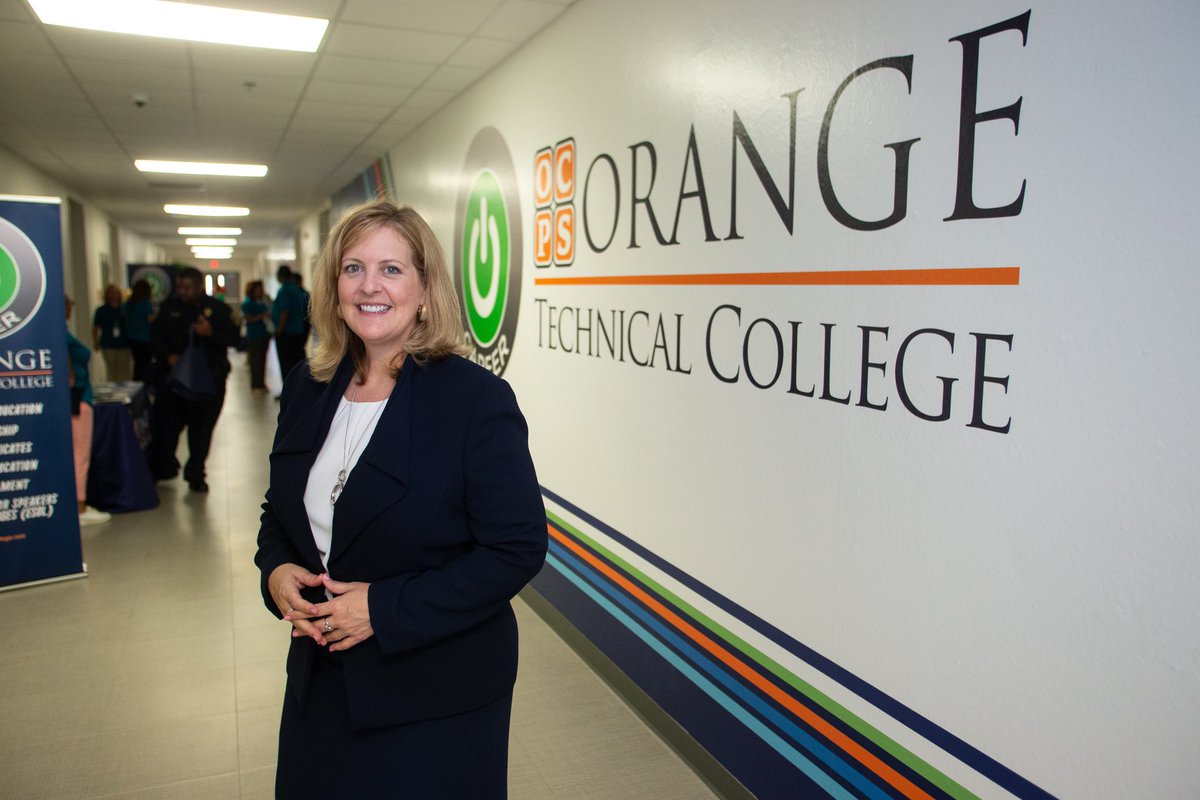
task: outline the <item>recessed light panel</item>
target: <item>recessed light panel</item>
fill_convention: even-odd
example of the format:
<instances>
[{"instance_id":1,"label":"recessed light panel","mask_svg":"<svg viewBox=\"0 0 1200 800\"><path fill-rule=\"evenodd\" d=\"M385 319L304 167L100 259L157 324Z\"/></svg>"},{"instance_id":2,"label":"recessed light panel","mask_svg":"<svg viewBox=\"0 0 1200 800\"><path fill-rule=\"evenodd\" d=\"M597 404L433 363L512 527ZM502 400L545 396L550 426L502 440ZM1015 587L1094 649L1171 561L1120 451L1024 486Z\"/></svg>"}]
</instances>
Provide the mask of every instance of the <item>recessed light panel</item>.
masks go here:
<instances>
[{"instance_id":1,"label":"recessed light panel","mask_svg":"<svg viewBox=\"0 0 1200 800\"><path fill-rule=\"evenodd\" d=\"M30 0L30 5L43 23L83 29L203 42L306 52L316 52L328 26L328 20L157 0Z\"/></svg>"},{"instance_id":2,"label":"recessed light panel","mask_svg":"<svg viewBox=\"0 0 1200 800\"><path fill-rule=\"evenodd\" d=\"M199 205L167 204L163 206L165 213L186 216L212 216L216 217L239 216L248 216L250 210L246 207L230 207Z\"/></svg>"},{"instance_id":3,"label":"recessed light panel","mask_svg":"<svg viewBox=\"0 0 1200 800\"><path fill-rule=\"evenodd\" d=\"M264 177L267 173L269 168L265 165L201 162L165 161L140 159L134 161L136 168L143 172L244 177Z\"/></svg>"}]
</instances>

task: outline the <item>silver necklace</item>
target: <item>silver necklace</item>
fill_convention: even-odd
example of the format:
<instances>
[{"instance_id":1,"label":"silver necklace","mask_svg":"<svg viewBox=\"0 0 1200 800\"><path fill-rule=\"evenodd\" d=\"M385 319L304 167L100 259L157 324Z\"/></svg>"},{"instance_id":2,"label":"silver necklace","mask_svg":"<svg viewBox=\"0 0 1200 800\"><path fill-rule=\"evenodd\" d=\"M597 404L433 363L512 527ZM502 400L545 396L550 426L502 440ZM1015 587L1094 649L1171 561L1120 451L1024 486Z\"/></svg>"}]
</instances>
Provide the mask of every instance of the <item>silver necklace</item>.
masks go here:
<instances>
[{"instance_id":1,"label":"silver necklace","mask_svg":"<svg viewBox=\"0 0 1200 800\"><path fill-rule=\"evenodd\" d=\"M351 448L350 439L353 429L353 421L355 401L357 394L356 386L349 400L346 418L346 428L344 434L342 467L339 471L330 496L331 506L335 506L344 488L348 476L349 466L352 454L357 451L367 433L372 430L375 421L386 404L386 398L379 402L372 416L367 422L357 436Z\"/></svg>"}]
</instances>

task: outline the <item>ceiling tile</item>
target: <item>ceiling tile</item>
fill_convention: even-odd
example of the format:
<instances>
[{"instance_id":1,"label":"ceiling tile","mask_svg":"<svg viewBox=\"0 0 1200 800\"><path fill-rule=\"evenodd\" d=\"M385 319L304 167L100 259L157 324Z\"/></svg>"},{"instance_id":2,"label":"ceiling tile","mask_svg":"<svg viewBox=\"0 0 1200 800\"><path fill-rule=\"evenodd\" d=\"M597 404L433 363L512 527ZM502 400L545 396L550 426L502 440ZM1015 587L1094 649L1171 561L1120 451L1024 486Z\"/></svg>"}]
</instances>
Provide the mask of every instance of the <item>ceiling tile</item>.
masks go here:
<instances>
[{"instance_id":1,"label":"ceiling tile","mask_svg":"<svg viewBox=\"0 0 1200 800\"><path fill-rule=\"evenodd\" d=\"M399 29L347 24L339 24L334 27L324 50L327 54L424 63L438 64L447 59L465 40L464 36Z\"/></svg>"},{"instance_id":2,"label":"ceiling tile","mask_svg":"<svg viewBox=\"0 0 1200 800\"><path fill-rule=\"evenodd\" d=\"M145 66L104 60L68 58L64 60L75 78L85 85L92 84L121 87L132 103L131 93L138 91L169 90L175 92L191 92L190 70L185 67L161 66L147 70Z\"/></svg>"},{"instance_id":3,"label":"ceiling tile","mask_svg":"<svg viewBox=\"0 0 1200 800\"><path fill-rule=\"evenodd\" d=\"M468 87L480 78L485 73L483 69L477 67L442 65L429 79L422 88L451 91L457 93Z\"/></svg>"},{"instance_id":4,"label":"ceiling tile","mask_svg":"<svg viewBox=\"0 0 1200 800\"><path fill-rule=\"evenodd\" d=\"M425 31L460 34L470 34L476 30L500 4L500 0L347 0L340 19L346 22L414 29Z\"/></svg>"},{"instance_id":5,"label":"ceiling tile","mask_svg":"<svg viewBox=\"0 0 1200 800\"><path fill-rule=\"evenodd\" d=\"M192 64L197 71L212 70L226 73L231 72L240 74L243 80L258 80L266 76L288 77L305 79L309 76L317 59L317 54L203 43L188 43L191 53Z\"/></svg>"},{"instance_id":6,"label":"ceiling tile","mask_svg":"<svg viewBox=\"0 0 1200 800\"><path fill-rule=\"evenodd\" d=\"M188 63L188 44L182 41L159 39L149 37L90 31L53 26L43 26L44 31L60 54L74 58L112 61L157 67L162 66L186 67Z\"/></svg>"},{"instance_id":7,"label":"ceiling tile","mask_svg":"<svg viewBox=\"0 0 1200 800\"><path fill-rule=\"evenodd\" d=\"M247 78L243 72L212 69L197 69L194 76L195 90L202 94L215 94L230 98L237 97L252 102L260 102L266 99L297 101L303 92L306 84L306 78L291 76L263 75Z\"/></svg>"},{"instance_id":8,"label":"ceiling tile","mask_svg":"<svg viewBox=\"0 0 1200 800\"><path fill-rule=\"evenodd\" d=\"M455 92L430 89L418 89L405 102L402 107L433 112L446 105L456 94Z\"/></svg>"},{"instance_id":9,"label":"ceiling tile","mask_svg":"<svg viewBox=\"0 0 1200 800\"><path fill-rule=\"evenodd\" d=\"M390 115L394 108L393 106L384 106L326 102L305 100L300 105L293 121L293 125L305 120L314 118L348 122L363 122L378 123Z\"/></svg>"},{"instance_id":10,"label":"ceiling tile","mask_svg":"<svg viewBox=\"0 0 1200 800\"><path fill-rule=\"evenodd\" d=\"M501 6L495 11L478 34L491 38L504 39L515 42L522 42L543 28L563 10L559 7L532 0L505 0Z\"/></svg>"},{"instance_id":11,"label":"ceiling tile","mask_svg":"<svg viewBox=\"0 0 1200 800\"><path fill-rule=\"evenodd\" d=\"M463 47L452 55L446 62L450 65L474 67L484 70L489 70L517 49L518 44L511 41L476 36L471 38Z\"/></svg>"},{"instance_id":12,"label":"ceiling tile","mask_svg":"<svg viewBox=\"0 0 1200 800\"><path fill-rule=\"evenodd\" d=\"M436 67L431 64L421 64L399 60L395 61L330 55L323 54L312 77L325 81L408 88L415 88L420 85L432 74Z\"/></svg>"},{"instance_id":13,"label":"ceiling tile","mask_svg":"<svg viewBox=\"0 0 1200 800\"><path fill-rule=\"evenodd\" d=\"M290 117L297 105L297 100L266 97L259 97L253 93L215 93L205 92L196 95L196 108L200 116L211 122L217 121L234 129L244 125L255 127L264 127L276 124L282 127Z\"/></svg>"},{"instance_id":14,"label":"ceiling tile","mask_svg":"<svg viewBox=\"0 0 1200 800\"><path fill-rule=\"evenodd\" d=\"M7 54L22 54L37 53L53 55L54 51L44 33L42 25L34 23L2 20L0 24L0 52Z\"/></svg>"},{"instance_id":15,"label":"ceiling tile","mask_svg":"<svg viewBox=\"0 0 1200 800\"><path fill-rule=\"evenodd\" d=\"M411 92L409 88L387 87L329 81L312 81L308 86L304 96L304 102L327 102L386 107L392 109L401 103Z\"/></svg>"},{"instance_id":16,"label":"ceiling tile","mask_svg":"<svg viewBox=\"0 0 1200 800\"><path fill-rule=\"evenodd\" d=\"M9 20L29 22L31 23L35 22L35 18L29 11L21 0L0 0L0 20Z\"/></svg>"}]
</instances>

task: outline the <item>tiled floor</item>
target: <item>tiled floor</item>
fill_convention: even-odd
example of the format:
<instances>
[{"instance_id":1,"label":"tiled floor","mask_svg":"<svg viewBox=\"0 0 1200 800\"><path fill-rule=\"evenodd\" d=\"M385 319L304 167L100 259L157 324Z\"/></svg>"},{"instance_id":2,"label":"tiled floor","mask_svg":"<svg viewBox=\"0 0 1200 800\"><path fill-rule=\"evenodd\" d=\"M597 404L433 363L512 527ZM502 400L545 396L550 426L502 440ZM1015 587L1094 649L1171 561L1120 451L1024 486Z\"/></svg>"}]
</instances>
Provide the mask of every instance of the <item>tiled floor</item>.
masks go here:
<instances>
[{"instance_id":1,"label":"tiled floor","mask_svg":"<svg viewBox=\"0 0 1200 800\"><path fill-rule=\"evenodd\" d=\"M116 516L111 523L83 529L84 552L91 576L85 579L0 593L6 644L0 654L0 798L270 798L273 794L275 747L288 630L263 609L252 558L277 403L248 393L244 365L238 357L209 462L209 495L191 494L180 480L159 484L159 509ZM522 660L514 705L510 765L511 798L699 800L715 796L522 601L516 602L522 637Z\"/></svg>"}]
</instances>

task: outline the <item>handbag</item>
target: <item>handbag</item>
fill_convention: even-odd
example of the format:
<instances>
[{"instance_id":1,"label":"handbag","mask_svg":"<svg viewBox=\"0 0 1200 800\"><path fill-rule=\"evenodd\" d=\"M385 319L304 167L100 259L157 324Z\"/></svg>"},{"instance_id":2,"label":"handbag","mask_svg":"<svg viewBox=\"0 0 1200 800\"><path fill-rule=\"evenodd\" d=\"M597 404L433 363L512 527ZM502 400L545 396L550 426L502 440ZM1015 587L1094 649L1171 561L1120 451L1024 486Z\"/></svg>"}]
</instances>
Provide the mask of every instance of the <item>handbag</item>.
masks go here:
<instances>
[{"instance_id":1,"label":"handbag","mask_svg":"<svg viewBox=\"0 0 1200 800\"><path fill-rule=\"evenodd\" d=\"M186 400L195 402L215 398L218 393L203 348L195 344L195 331L189 331L188 345L181 354L178 361L171 370L168 380L168 388Z\"/></svg>"}]
</instances>

